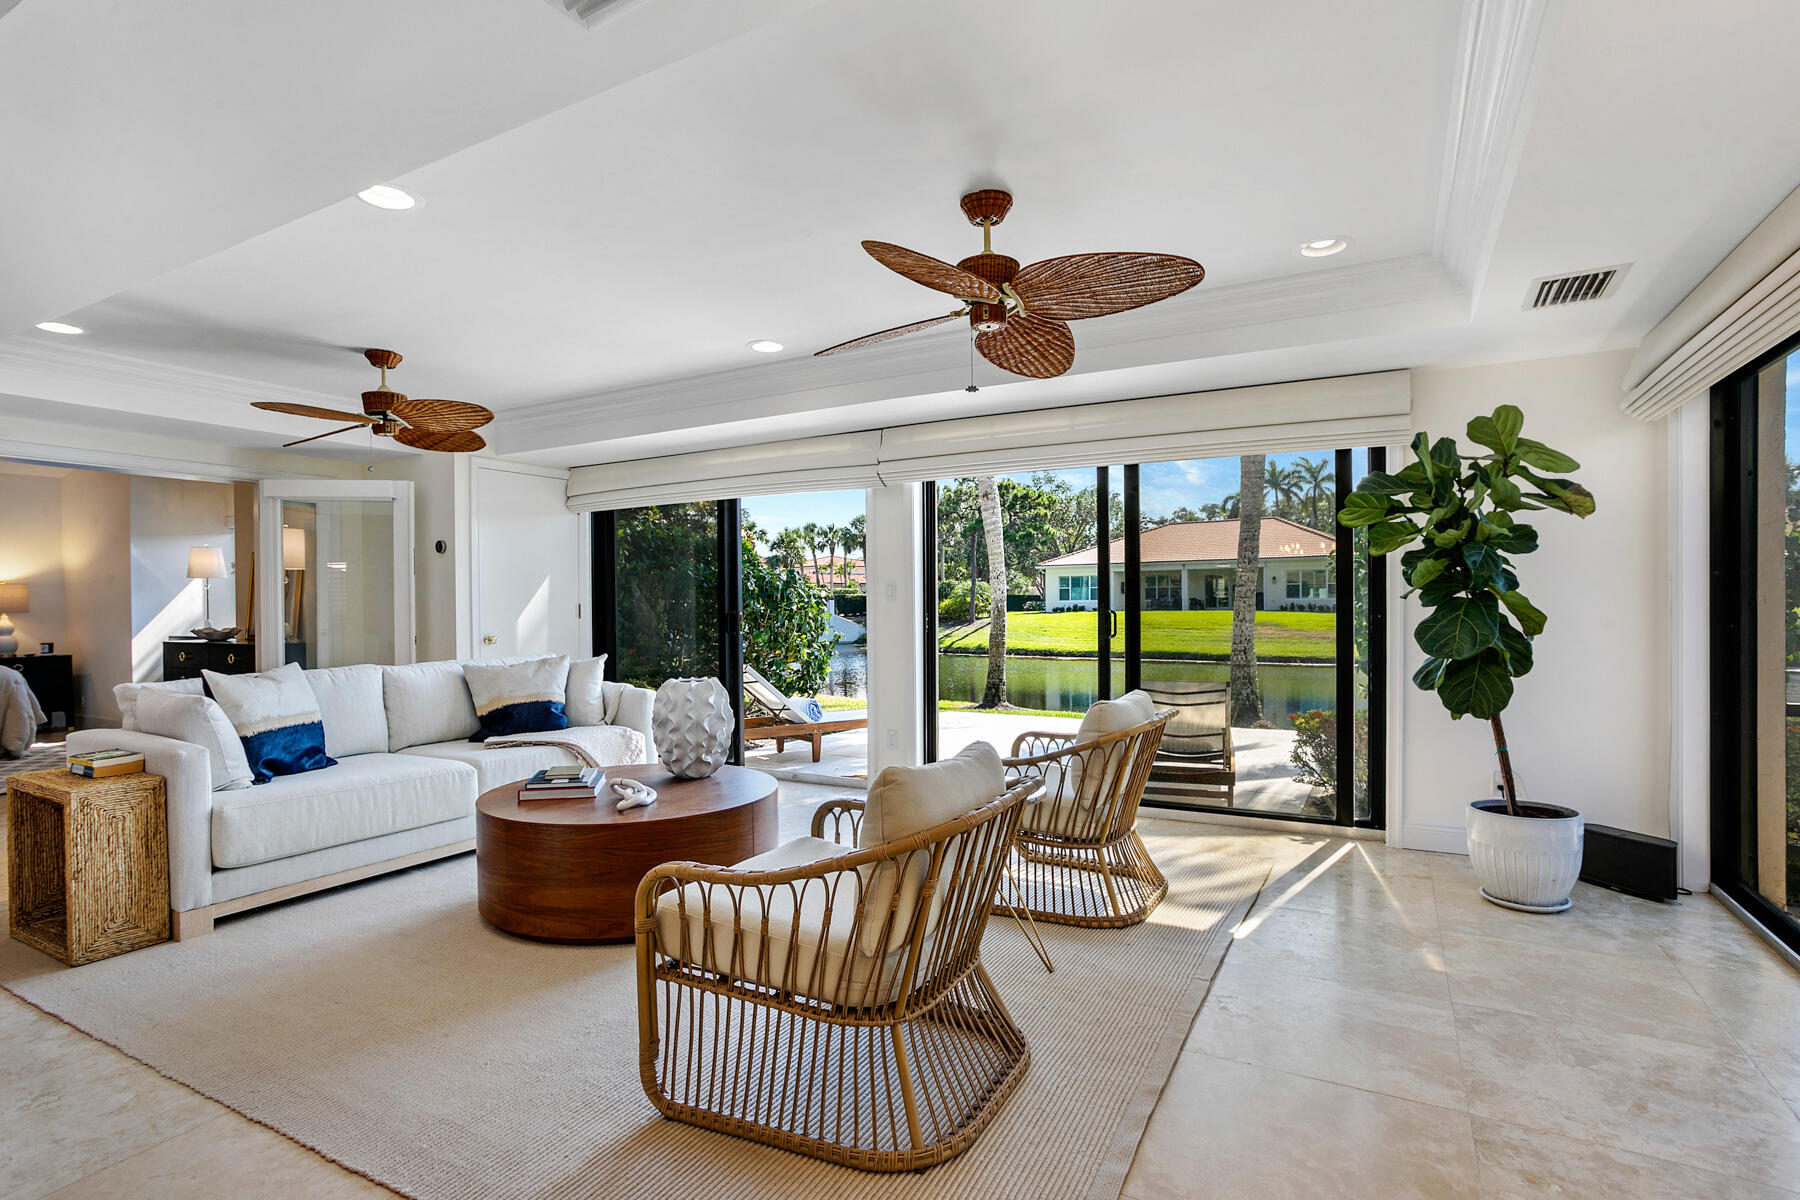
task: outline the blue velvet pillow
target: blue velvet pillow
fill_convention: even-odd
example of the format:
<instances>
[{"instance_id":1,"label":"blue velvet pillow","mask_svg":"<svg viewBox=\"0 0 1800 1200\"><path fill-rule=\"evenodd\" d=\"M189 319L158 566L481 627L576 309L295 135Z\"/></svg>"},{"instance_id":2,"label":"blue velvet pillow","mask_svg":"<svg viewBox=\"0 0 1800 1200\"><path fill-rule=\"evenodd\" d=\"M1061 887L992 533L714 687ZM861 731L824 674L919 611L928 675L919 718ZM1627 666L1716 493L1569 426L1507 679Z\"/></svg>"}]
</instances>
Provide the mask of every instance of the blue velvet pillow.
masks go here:
<instances>
[{"instance_id":1,"label":"blue velvet pillow","mask_svg":"<svg viewBox=\"0 0 1800 1200\"><path fill-rule=\"evenodd\" d=\"M287 664L273 671L246 675L228 675L203 670L204 684L241 739L254 783L265 783L278 776L296 774L335 765L325 750L324 730L316 696L298 664Z\"/></svg>"},{"instance_id":2,"label":"blue velvet pillow","mask_svg":"<svg viewBox=\"0 0 1800 1200\"><path fill-rule=\"evenodd\" d=\"M464 661L463 670L481 728L468 740L479 742L498 736L566 729L570 723L565 709L569 662L566 656L547 657L501 662Z\"/></svg>"}]
</instances>

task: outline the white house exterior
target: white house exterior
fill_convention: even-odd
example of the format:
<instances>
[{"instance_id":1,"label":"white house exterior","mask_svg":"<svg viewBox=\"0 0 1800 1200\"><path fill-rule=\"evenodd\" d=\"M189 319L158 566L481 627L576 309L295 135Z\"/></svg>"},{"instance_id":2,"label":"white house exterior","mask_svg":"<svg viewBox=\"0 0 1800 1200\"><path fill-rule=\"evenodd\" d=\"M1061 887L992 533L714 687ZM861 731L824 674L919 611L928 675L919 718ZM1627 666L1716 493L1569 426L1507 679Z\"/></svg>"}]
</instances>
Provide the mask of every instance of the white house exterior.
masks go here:
<instances>
[{"instance_id":1,"label":"white house exterior","mask_svg":"<svg viewBox=\"0 0 1800 1200\"><path fill-rule=\"evenodd\" d=\"M1143 530L1140 537L1142 605L1146 611L1230 608L1236 572L1238 520L1175 523ZM1336 584L1333 557L1337 540L1331 535L1285 519L1269 517L1262 520L1258 609L1296 608L1329 611L1336 609ZM1097 608L1097 547L1091 546L1041 563L1046 610ZM1113 540L1110 555L1110 601L1115 608L1124 606L1124 540Z\"/></svg>"}]
</instances>

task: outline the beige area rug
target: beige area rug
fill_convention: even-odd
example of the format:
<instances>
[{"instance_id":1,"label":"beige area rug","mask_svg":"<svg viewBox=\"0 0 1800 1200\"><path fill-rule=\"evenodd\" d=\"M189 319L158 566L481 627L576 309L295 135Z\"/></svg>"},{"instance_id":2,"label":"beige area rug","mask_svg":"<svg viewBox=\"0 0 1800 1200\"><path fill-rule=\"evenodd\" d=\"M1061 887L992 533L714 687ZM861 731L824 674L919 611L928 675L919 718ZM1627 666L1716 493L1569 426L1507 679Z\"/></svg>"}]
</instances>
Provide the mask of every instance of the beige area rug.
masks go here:
<instances>
[{"instance_id":1,"label":"beige area rug","mask_svg":"<svg viewBox=\"0 0 1800 1200\"><path fill-rule=\"evenodd\" d=\"M1147 838L1173 889L1149 923L1122 932L1042 926L1058 968L1047 974L1009 918L990 921L983 959L1032 1048L1026 1078L980 1141L960 1158L921 1174L868 1175L660 1118L638 1081L634 959L631 947L565 947L518 940L488 928L475 913L472 855L220 922L215 935L70 969L11 940L0 953L0 986L177 1080L403 1194L424 1198L555 1197L1027 1197L1046 1200L1116 1198L1151 1111L1236 926L1266 880L1268 860L1206 853L1201 839L1174 834Z\"/></svg>"}]
</instances>

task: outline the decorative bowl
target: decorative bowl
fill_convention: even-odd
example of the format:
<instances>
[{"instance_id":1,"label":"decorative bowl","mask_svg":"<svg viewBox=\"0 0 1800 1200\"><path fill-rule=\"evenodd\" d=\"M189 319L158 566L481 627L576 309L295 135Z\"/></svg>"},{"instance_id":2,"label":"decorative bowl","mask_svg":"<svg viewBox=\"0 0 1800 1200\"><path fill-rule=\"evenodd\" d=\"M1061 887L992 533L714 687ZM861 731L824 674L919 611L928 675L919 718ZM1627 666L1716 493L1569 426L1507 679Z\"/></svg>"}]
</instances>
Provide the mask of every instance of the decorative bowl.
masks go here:
<instances>
[{"instance_id":1,"label":"decorative bowl","mask_svg":"<svg viewBox=\"0 0 1800 1200\"><path fill-rule=\"evenodd\" d=\"M190 634L208 641L229 641L241 631L238 627L233 627L222 629L207 627L190 629Z\"/></svg>"}]
</instances>

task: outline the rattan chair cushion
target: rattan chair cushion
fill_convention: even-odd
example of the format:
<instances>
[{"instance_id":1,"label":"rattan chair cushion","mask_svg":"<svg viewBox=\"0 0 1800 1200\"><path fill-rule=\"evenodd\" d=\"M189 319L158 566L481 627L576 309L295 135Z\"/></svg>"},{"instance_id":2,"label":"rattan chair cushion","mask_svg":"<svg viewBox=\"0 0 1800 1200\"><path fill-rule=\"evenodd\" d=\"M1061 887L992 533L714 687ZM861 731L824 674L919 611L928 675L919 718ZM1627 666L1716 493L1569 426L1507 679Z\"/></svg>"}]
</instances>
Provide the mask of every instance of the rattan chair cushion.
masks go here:
<instances>
[{"instance_id":1,"label":"rattan chair cushion","mask_svg":"<svg viewBox=\"0 0 1800 1200\"><path fill-rule=\"evenodd\" d=\"M729 892L694 883L662 895L657 902L657 935L666 952L679 959L742 980L847 1007L865 1007L894 1001L903 974L898 968L908 937L884 955L859 953L859 902L867 875L853 869L799 881L744 890L735 902ZM806 836L731 866L744 871L770 871L825 861L850 852L844 845ZM872 922L861 937L879 943L879 928ZM911 934L910 924L900 921L905 935ZM844 970L848 958L855 958L848 972Z\"/></svg>"}]
</instances>

